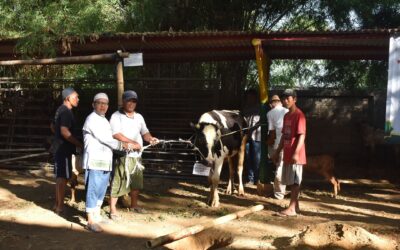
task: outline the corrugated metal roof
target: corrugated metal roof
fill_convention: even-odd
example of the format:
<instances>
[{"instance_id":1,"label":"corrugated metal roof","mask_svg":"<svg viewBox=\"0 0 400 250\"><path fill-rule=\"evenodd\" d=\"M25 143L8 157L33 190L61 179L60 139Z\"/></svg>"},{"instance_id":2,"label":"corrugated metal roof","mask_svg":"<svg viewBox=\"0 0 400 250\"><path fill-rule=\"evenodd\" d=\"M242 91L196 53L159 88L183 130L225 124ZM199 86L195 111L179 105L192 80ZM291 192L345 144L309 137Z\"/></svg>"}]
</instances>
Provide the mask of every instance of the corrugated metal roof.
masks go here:
<instances>
[{"instance_id":1,"label":"corrugated metal roof","mask_svg":"<svg viewBox=\"0 0 400 250\"><path fill-rule=\"evenodd\" d=\"M57 56L72 56L110 53L120 50L133 53L142 51L145 62L179 62L202 61L235 60L251 60L255 58L254 48L252 44L252 39L261 39L264 48L272 59L332 59L355 60L363 59L368 60L387 60L388 54L389 39L391 35L400 33L400 29L378 29L372 30L331 31L319 32L303 31L295 32L278 31L270 32L246 32L230 31L216 32L212 31L206 32L162 32L140 33L111 33L87 36L84 43L79 37L69 37L70 47L68 51L62 49L61 40ZM14 59L20 57L15 52L16 39L0 40L0 60Z\"/></svg>"}]
</instances>

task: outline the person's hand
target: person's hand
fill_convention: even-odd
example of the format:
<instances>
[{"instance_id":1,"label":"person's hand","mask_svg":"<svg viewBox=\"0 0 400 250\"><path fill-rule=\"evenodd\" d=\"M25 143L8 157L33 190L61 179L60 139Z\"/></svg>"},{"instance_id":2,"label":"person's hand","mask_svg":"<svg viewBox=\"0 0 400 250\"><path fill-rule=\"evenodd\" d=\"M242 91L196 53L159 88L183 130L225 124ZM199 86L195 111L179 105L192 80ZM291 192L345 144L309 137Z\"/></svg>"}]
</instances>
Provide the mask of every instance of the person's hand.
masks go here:
<instances>
[{"instance_id":1,"label":"person's hand","mask_svg":"<svg viewBox=\"0 0 400 250\"><path fill-rule=\"evenodd\" d=\"M148 142L152 145L155 145L159 143L159 141L156 137L152 137L150 141Z\"/></svg>"},{"instance_id":2,"label":"person's hand","mask_svg":"<svg viewBox=\"0 0 400 250\"><path fill-rule=\"evenodd\" d=\"M141 149L141 145L139 143L135 142L129 144L131 144L131 150L136 151L140 151Z\"/></svg>"},{"instance_id":3,"label":"person's hand","mask_svg":"<svg viewBox=\"0 0 400 250\"><path fill-rule=\"evenodd\" d=\"M292 164L297 164L299 161L299 154L298 153L294 153L293 157L292 158Z\"/></svg>"},{"instance_id":4,"label":"person's hand","mask_svg":"<svg viewBox=\"0 0 400 250\"><path fill-rule=\"evenodd\" d=\"M122 142L122 149L128 151L131 149L128 147L130 147L129 143L125 142Z\"/></svg>"},{"instance_id":5,"label":"person's hand","mask_svg":"<svg viewBox=\"0 0 400 250\"><path fill-rule=\"evenodd\" d=\"M278 165L279 161L279 152L275 151L272 155L271 158L272 162L276 165Z\"/></svg>"}]
</instances>

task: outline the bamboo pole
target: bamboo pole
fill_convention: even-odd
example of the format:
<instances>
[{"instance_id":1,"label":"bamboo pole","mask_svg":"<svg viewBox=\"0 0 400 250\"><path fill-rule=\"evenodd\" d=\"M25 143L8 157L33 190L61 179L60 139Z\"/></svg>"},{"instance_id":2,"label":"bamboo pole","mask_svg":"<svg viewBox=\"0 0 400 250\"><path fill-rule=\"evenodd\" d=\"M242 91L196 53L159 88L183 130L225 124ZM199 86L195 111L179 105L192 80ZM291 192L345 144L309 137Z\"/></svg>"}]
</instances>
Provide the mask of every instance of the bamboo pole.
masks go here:
<instances>
[{"instance_id":1,"label":"bamboo pole","mask_svg":"<svg viewBox=\"0 0 400 250\"><path fill-rule=\"evenodd\" d=\"M25 155L26 156L15 157L6 159L2 159L1 158L0 163L9 162L22 159L30 158L40 156L44 156L50 154L47 152L42 152L44 153L40 153Z\"/></svg>"},{"instance_id":2,"label":"bamboo pole","mask_svg":"<svg viewBox=\"0 0 400 250\"><path fill-rule=\"evenodd\" d=\"M266 105L268 102L268 85L270 73L270 69L271 61L270 59L263 49L262 43L262 39L253 39L252 42L255 50L257 67L258 69L259 83L260 105L260 120L261 124L267 124L267 109ZM261 126L261 158L259 168L259 179L260 183L257 183L257 190L265 190L265 192L259 192L259 196L266 192L271 187L270 183L273 173L271 167L267 165L267 160L268 150L266 140L267 142L267 134L268 130L267 126Z\"/></svg>"},{"instance_id":3,"label":"bamboo pole","mask_svg":"<svg viewBox=\"0 0 400 250\"><path fill-rule=\"evenodd\" d=\"M118 52L120 53L98 54L99 55L81 56L61 57L41 59L21 60L14 60L0 61L0 66L21 65L37 65L60 64L82 64L86 63L107 62L114 61L119 58L125 58L129 56L129 52Z\"/></svg>"},{"instance_id":4,"label":"bamboo pole","mask_svg":"<svg viewBox=\"0 0 400 250\"><path fill-rule=\"evenodd\" d=\"M218 218L211 221L205 222L201 224L189 227L176 232L165 235L152 240L147 241L146 246L148 248L152 248L172 242L195 234L200 232L204 230L230 221L239 218L243 217L247 215L264 209L264 205L257 205L244 210L243 210L223 216Z\"/></svg>"}]
</instances>

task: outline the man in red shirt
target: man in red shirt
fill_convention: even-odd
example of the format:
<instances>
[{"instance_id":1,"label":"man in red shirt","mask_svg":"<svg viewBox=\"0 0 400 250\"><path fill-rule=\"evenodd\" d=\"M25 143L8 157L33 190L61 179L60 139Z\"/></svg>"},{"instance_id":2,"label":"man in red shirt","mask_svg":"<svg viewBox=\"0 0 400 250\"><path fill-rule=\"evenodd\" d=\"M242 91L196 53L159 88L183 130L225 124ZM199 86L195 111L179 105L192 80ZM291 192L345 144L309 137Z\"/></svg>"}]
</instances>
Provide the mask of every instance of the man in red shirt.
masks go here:
<instances>
[{"instance_id":1,"label":"man in red shirt","mask_svg":"<svg viewBox=\"0 0 400 250\"><path fill-rule=\"evenodd\" d=\"M281 141L275 153L273 154L272 159L274 162L278 162L280 152L283 148L283 161L284 165L282 171L282 184L289 186L291 186L291 197L289 207L277 214L280 216L296 216L299 211L299 199L300 186L302 179L302 175L303 167L306 163L305 143L306 129L306 121L304 113L296 106L297 97L296 92L292 89L286 89L282 95L282 101L284 106L290 110L285 114L283 124Z\"/></svg>"}]
</instances>

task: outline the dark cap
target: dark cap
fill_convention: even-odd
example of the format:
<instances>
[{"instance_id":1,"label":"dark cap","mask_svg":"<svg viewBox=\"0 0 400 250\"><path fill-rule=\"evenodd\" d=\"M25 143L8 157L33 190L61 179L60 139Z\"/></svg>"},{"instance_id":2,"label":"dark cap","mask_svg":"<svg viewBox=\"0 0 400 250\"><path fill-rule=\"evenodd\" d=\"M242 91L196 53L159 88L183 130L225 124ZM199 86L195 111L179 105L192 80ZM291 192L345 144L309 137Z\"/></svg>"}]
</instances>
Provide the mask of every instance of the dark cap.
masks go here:
<instances>
[{"instance_id":1,"label":"dark cap","mask_svg":"<svg viewBox=\"0 0 400 250\"><path fill-rule=\"evenodd\" d=\"M124 92L122 96L123 101L127 101L133 99L137 100L138 99L137 94L136 92L131 90L128 90Z\"/></svg>"},{"instance_id":2,"label":"dark cap","mask_svg":"<svg viewBox=\"0 0 400 250\"><path fill-rule=\"evenodd\" d=\"M282 94L283 97L291 96L293 97L297 97L296 91L293 89L285 89L283 93Z\"/></svg>"},{"instance_id":3,"label":"dark cap","mask_svg":"<svg viewBox=\"0 0 400 250\"><path fill-rule=\"evenodd\" d=\"M67 87L69 88L64 88L66 89L62 90L62 97L64 101L68 96L69 96L75 92L75 90L71 87Z\"/></svg>"}]
</instances>

